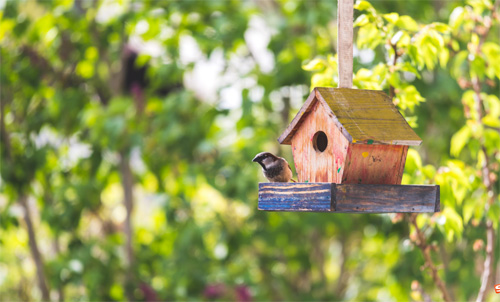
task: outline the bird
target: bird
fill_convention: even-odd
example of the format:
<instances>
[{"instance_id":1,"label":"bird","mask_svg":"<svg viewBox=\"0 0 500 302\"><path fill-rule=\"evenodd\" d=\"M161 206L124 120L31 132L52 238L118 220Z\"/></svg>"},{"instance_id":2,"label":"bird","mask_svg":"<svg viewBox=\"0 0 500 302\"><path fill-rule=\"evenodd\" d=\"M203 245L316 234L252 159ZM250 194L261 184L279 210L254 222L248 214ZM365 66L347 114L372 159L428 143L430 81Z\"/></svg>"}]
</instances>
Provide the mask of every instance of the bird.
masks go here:
<instances>
[{"instance_id":1,"label":"bird","mask_svg":"<svg viewBox=\"0 0 500 302\"><path fill-rule=\"evenodd\" d=\"M284 158L276 156L269 152L261 152L254 157L252 161L256 162L262 166L264 176L271 182L287 182L291 181L296 182L292 178L293 174L289 164Z\"/></svg>"}]
</instances>

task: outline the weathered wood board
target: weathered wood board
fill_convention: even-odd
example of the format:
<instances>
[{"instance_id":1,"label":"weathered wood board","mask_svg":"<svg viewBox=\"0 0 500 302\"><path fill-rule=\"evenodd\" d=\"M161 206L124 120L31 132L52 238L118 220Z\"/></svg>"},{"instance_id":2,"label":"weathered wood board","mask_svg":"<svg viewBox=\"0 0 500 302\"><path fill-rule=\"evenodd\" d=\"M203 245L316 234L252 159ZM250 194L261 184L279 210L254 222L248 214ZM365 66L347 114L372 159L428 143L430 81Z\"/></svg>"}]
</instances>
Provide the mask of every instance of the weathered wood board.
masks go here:
<instances>
[{"instance_id":1,"label":"weathered wood board","mask_svg":"<svg viewBox=\"0 0 500 302\"><path fill-rule=\"evenodd\" d=\"M309 211L318 212L331 211L332 203L332 188L331 183L259 183L259 210L282 211Z\"/></svg>"},{"instance_id":2,"label":"weathered wood board","mask_svg":"<svg viewBox=\"0 0 500 302\"><path fill-rule=\"evenodd\" d=\"M334 181L332 182L347 184L387 184L400 185L404 170L408 146L396 145L376 145L354 144L349 144L345 163L345 167L341 182Z\"/></svg>"},{"instance_id":3,"label":"weathered wood board","mask_svg":"<svg viewBox=\"0 0 500 302\"><path fill-rule=\"evenodd\" d=\"M354 213L431 213L440 211L440 191L438 185L376 185L354 184L316 183L260 183L258 209L268 211L313 212Z\"/></svg>"},{"instance_id":4,"label":"weathered wood board","mask_svg":"<svg viewBox=\"0 0 500 302\"><path fill-rule=\"evenodd\" d=\"M353 80L353 6L354 0L338 0L338 7L337 15L338 25L337 47L338 51L338 71L339 79L338 88L352 88Z\"/></svg>"},{"instance_id":5,"label":"weathered wood board","mask_svg":"<svg viewBox=\"0 0 500 302\"><path fill-rule=\"evenodd\" d=\"M312 107L307 117L305 117L299 132L292 138L292 150L294 159L294 163L297 173L299 182L307 182L311 183L328 182L341 183L345 165L345 158L349 143L333 122L332 118L324 108L323 104L316 102ZM323 152L319 152L314 149L312 141L314 136L318 131L323 131L327 137L328 142L326 148Z\"/></svg>"}]
</instances>

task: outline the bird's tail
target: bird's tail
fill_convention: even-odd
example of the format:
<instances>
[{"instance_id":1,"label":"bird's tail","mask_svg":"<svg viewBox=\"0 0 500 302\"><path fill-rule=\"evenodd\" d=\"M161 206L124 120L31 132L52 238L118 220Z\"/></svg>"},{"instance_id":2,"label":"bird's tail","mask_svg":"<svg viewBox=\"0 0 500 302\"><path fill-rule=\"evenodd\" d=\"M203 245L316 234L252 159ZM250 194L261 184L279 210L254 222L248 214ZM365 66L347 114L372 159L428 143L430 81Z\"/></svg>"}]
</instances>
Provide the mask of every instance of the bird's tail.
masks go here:
<instances>
[{"instance_id":1,"label":"bird's tail","mask_svg":"<svg viewBox=\"0 0 500 302\"><path fill-rule=\"evenodd\" d=\"M297 182L293 179L290 179L290 181L295 183Z\"/></svg>"}]
</instances>

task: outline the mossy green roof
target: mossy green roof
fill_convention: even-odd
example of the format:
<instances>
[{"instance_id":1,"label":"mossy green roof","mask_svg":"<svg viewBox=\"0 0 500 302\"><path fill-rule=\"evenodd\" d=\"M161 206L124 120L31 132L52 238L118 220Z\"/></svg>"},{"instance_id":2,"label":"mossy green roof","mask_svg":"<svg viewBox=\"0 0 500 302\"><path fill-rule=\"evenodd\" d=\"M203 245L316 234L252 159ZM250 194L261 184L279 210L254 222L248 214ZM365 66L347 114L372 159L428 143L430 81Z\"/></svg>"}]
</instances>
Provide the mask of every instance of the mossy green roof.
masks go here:
<instances>
[{"instance_id":1,"label":"mossy green roof","mask_svg":"<svg viewBox=\"0 0 500 302\"><path fill-rule=\"evenodd\" d=\"M383 91L340 88L315 87L299 112L278 140L282 144L291 144L291 139L299 128L303 120L310 110L313 104L318 101L324 104L323 108L329 108L333 114L332 118L347 139L352 143L379 144L416 145L420 145L422 141L410 126L394 105L388 95Z\"/></svg>"}]
</instances>

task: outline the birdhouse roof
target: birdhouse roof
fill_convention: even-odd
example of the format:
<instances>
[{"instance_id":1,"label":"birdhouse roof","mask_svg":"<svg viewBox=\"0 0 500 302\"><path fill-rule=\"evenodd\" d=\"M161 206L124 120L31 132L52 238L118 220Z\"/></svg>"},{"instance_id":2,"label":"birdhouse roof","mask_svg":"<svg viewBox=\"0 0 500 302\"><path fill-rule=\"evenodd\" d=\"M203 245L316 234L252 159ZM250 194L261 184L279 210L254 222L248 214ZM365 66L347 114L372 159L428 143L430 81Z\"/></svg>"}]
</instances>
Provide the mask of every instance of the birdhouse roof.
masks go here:
<instances>
[{"instance_id":1,"label":"birdhouse roof","mask_svg":"<svg viewBox=\"0 0 500 302\"><path fill-rule=\"evenodd\" d=\"M329 110L328 114L334 121L343 134L351 143L368 144L420 145L422 141L409 125L392 102L388 95L383 91L340 88L315 87L311 93L303 106L287 128L279 138L278 141L282 144L291 144L291 139L300 127L305 118L311 110L316 101L322 102L324 110Z\"/></svg>"}]
</instances>

